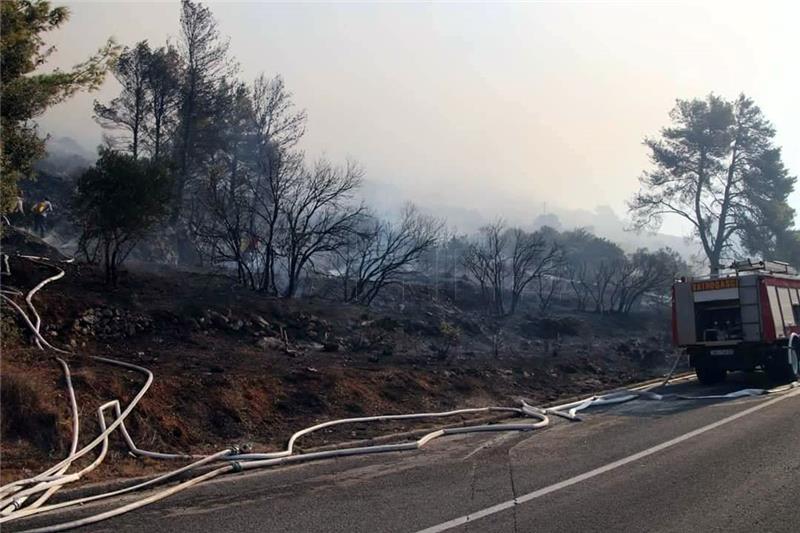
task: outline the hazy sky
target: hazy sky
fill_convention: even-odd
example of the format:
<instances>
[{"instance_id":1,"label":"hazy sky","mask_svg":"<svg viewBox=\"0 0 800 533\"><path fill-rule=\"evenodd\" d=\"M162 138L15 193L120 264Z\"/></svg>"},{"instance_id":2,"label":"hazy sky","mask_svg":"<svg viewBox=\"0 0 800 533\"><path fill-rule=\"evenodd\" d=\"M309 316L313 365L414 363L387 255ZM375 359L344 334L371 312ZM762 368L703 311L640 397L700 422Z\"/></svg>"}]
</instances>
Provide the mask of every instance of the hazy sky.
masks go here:
<instances>
[{"instance_id":1,"label":"hazy sky","mask_svg":"<svg viewBox=\"0 0 800 533\"><path fill-rule=\"evenodd\" d=\"M717 93L731 98L743 91L755 99L775 125L786 163L795 175L800 171L800 74L797 67L799 7L783 3L580 3L492 4L210 2L223 34L230 35L232 55L239 60L242 78L252 80L259 72L280 73L309 117L306 151L340 160L350 155L362 163L370 180L391 183L411 198L502 212L503 202L530 202L532 214L541 211L543 202L568 208L591 208L605 203L624 215L625 201L638 187L637 177L648 164L642 139L664 126L675 99ZM64 2L72 11L71 21L48 37L59 49L51 64L68 66L86 57L110 35L125 45L147 38L153 46L177 35L179 3L108 2ZM99 93L78 96L52 110L39 121L44 131L73 137L91 149L100 142L101 130L91 119L92 99L108 100L118 91L112 80ZM800 194L794 195L793 206L800 211Z\"/></svg>"}]
</instances>

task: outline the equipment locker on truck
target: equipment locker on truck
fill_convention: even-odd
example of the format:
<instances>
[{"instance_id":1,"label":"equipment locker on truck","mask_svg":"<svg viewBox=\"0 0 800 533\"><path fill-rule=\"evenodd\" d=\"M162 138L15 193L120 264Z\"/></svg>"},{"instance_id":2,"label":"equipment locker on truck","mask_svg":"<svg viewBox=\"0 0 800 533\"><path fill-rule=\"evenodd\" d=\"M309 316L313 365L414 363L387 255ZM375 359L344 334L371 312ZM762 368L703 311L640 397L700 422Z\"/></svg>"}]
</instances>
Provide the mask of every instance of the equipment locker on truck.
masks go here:
<instances>
[{"instance_id":1,"label":"equipment locker on truck","mask_svg":"<svg viewBox=\"0 0 800 533\"><path fill-rule=\"evenodd\" d=\"M786 263L775 261L753 261L734 262L730 268L713 275L694 278L682 278L673 285L672 298L672 331L674 344L686 350L700 383L709 384L724 381L727 371L736 370L750 371L760 368L766 370L772 380L784 382L797 380L800 375L798 356L800 345L800 275Z\"/></svg>"}]
</instances>

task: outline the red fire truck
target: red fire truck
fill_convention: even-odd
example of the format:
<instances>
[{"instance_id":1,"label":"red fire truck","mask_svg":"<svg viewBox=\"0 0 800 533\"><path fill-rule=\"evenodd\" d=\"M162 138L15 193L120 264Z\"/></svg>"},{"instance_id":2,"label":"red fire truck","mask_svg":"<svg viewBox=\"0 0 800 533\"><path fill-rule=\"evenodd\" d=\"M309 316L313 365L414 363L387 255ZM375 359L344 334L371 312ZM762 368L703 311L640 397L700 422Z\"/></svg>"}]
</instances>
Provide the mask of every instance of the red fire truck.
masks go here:
<instances>
[{"instance_id":1,"label":"red fire truck","mask_svg":"<svg viewBox=\"0 0 800 533\"><path fill-rule=\"evenodd\" d=\"M672 298L672 331L674 344L687 352L700 382L706 384L723 382L728 371L735 370L751 371L759 368L765 370L773 380L783 382L797 380L800 375L800 292L800 275L786 263L775 261L737 261L729 268L714 275L692 278L682 278L673 285Z\"/></svg>"}]
</instances>

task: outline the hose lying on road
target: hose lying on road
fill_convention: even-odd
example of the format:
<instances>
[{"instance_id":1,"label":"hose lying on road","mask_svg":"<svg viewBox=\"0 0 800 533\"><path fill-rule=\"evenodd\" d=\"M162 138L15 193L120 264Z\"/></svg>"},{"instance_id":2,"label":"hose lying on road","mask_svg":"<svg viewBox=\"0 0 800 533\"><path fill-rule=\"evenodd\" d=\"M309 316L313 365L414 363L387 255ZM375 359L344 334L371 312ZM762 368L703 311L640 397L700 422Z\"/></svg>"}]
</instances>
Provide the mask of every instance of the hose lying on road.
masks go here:
<instances>
[{"instance_id":1,"label":"hose lying on road","mask_svg":"<svg viewBox=\"0 0 800 533\"><path fill-rule=\"evenodd\" d=\"M674 400L727 400L785 392L799 386L799 382L794 382L787 385L770 389L748 388L724 394L694 396L690 395L670 394L658 394L649 387L623 390L604 395L594 396L584 399L545 409L546 413L551 414L575 421L582 420L576 413L591 407L624 403L637 399L661 401Z\"/></svg>"},{"instance_id":2,"label":"hose lying on road","mask_svg":"<svg viewBox=\"0 0 800 533\"><path fill-rule=\"evenodd\" d=\"M684 355L683 351L678 351L673 364L670 370L661 382L653 385L645 385L629 389L617 391L605 395L595 396L544 409L546 413L555 415L573 421L581 421L581 417L576 413L591 407L624 403L637 399L663 401L668 400L725 400L751 396L758 396L766 394L784 392L800 385L800 383L796 382L780 387L769 389L748 388L725 394L696 396L672 394L658 394L655 390L665 386L671 381L691 379L692 375L686 375L673 380L675 372Z\"/></svg>"},{"instance_id":3,"label":"hose lying on road","mask_svg":"<svg viewBox=\"0 0 800 533\"><path fill-rule=\"evenodd\" d=\"M221 451L211 454L176 470L163 474L152 479L123 488L108 492L52 504L35 509L25 508L16 513L13 518L20 518L42 512L54 510L77 505L81 505L95 501L124 494L157 485L191 470L215 461L219 460L233 452L235 449L226 449ZM0 524L4 521L0 519Z\"/></svg>"},{"instance_id":4,"label":"hose lying on road","mask_svg":"<svg viewBox=\"0 0 800 533\"><path fill-rule=\"evenodd\" d=\"M40 533L59 531L92 524L125 513L189 488L203 481L209 480L222 474L282 464L316 460L328 458L419 449L432 440L441 436L482 431L525 431L545 427L549 422L548 418L536 409L524 403L522 409L500 408L498 410L523 412L527 415L539 418L538 422L523 424L492 424L456 428L440 429L427 434L416 441L408 443L350 448L279 457L270 459L249 461L241 463L234 462L136 501L108 511L73 521L27 531ZM80 501L65 502L50 507L51 509L91 501L88 497ZM91 498L95 499L121 494L120 490ZM207 458L193 464L197 466L212 459ZM163 479L176 473L171 473L160 477ZM434 413L433 416L446 416L440 413ZM227 460L234 456L218 457ZM392 419L384 416L374 418ZM134 490L134 487L122 490Z\"/></svg>"},{"instance_id":5,"label":"hose lying on road","mask_svg":"<svg viewBox=\"0 0 800 533\"><path fill-rule=\"evenodd\" d=\"M68 457L35 476L0 486L0 524L37 514L118 496L157 485L216 461L227 461L227 464L135 501L110 510L84 518L31 531L59 531L92 524L130 511L160 500L223 474L279 465L346 456L418 450L434 439L444 436L489 431L528 431L546 427L549 423L548 413L578 421L577 412L595 406L621 403L641 398L654 400L677 399L725 399L776 392L780 390L747 389L726 395L693 397L657 394L648 386L592 397L545 409L536 408L523 401L521 407L489 407L458 409L452 411L370 416L333 420L314 425L296 432L290 437L285 450L257 453L243 452L236 446L205 455L154 452L137 448L124 422L150 387L154 378L152 372L141 366L106 357L92 356L92 360L140 373L146 376L144 384L123 410L118 399L105 402L97 410L100 432L90 443L78 450L79 425L78 408L67 362L60 357L56 357L65 374L72 415L72 439ZM399 420L415 420L490 413L502 413L536 419L530 422L483 424L434 430L412 442L345 448L307 453L297 453L294 446L300 438L322 429L347 424ZM132 454L157 459L182 459L194 462L146 481L112 491L48 505L43 505L57 490L67 484L76 482L103 462L108 450L109 435L118 429ZM42 321L33 304L33 296L47 284L63 277L65 271L47 263L48 259L30 256L17 256L55 269L59 272L38 284L24 296L30 315L11 298L23 293L7 289L0 290L0 297L17 311L34 336L35 343L42 351L46 348L60 354L73 355L68 351L55 347L40 332ZM77 472L67 474L73 463L99 447L98 455L90 464ZM679 362L677 358L667 377L659 386L665 385L672 377ZM113 419L109 425L106 420L107 410L113 410ZM37 499L26 505L37 494Z\"/></svg>"}]
</instances>

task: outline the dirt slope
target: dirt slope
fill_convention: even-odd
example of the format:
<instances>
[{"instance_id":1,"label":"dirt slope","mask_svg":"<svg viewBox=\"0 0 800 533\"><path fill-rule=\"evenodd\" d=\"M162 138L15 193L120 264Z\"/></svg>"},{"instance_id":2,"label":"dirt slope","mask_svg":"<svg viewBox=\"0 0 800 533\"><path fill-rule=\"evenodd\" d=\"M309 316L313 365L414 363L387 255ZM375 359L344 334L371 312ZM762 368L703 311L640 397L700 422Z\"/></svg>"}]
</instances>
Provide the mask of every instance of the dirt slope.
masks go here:
<instances>
[{"instance_id":1,"label":"dirt slope","mask_svg":"<svg viewBox=\"0 0 800 533\"><path fill-rule=\"evenodd\" d=\"M668 352L664 321L564 315L545 319L525 314L499 323L441 300L434 301L423 287L401 305L372 309L319 300L284 301L246 290L219 275L163 268L128 273L117 290L108 292L98 271L88 266L65 265L66 277L46 287L34 299L45 325L45 335L55 344L76 351L70 362L82 417L82 442L88 442L97 432L96 407L115 397L127 402L142 383L143 376L88 360L85 355L107 355L147 367L155 373L155 382L127 424L140 447L161 451L204 451L246 441L261 449L282 446L290 433L313 422L337 417L513 403L522 396L538 402L623 384L662 372ZM66 453L71 433L63 377L51 354L39 351L9 307L3 307L2 406L2 478L4 482L55 461ZM112 457L91 478L127 475L161 467L153 462L127 456L121 440L115 438ZM50 267L11 257L12 276L3 276L3 284L26 291L52 272ZM399 423L380 427L349 427L314 436L300 444L305 447L410 428Z\"/></svg>"}]
</instances>

